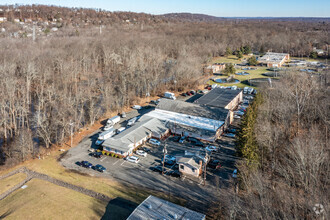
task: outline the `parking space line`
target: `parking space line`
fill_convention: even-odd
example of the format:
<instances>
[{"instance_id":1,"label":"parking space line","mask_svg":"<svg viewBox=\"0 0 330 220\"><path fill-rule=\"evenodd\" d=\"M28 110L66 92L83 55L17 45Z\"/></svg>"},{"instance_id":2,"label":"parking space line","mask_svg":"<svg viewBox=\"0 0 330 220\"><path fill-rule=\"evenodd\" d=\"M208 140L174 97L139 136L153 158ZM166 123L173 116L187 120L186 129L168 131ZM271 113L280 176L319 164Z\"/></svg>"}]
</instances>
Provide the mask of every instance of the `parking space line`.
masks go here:
<instances>
[{"instance_id":1,"label":"parking space line","mask_svg":"<svg viewBox=\"0 0 330 220\"><path fill-rule=\"evenodd\" d=\"M198 185L201 185L203 183L203 179L202 179Z\"/></svg>"},{"instance_id":2,"label":"parking space line","mask_svg":"<svg viewBox=\"0 0 330 220\"><path fill-rule=\"evenodd\" d=\"M127 161L124 160L123 163L120 164L122 165Z\"/></svg>"},{"instance_id":3,"label":"parking space line","mask_svg":"<svg viewBox=\"0 0 330 220\"><path fill-rule=\"evenodd\" d=\"M112 164L114 165L120 161L119 158L117 161ZM125 161L124 160L124 162L125 162Z\"/></svg>"},{"instance_id":4,"label":"parking space line","mask_svg":"<svg viewBox=\"0 0 330 220\"><path fill-rule=\"evenodd\" d=\"M104 157L99 161L103 162L106 158L107 157Z\"/></svg>"}]
</instances>

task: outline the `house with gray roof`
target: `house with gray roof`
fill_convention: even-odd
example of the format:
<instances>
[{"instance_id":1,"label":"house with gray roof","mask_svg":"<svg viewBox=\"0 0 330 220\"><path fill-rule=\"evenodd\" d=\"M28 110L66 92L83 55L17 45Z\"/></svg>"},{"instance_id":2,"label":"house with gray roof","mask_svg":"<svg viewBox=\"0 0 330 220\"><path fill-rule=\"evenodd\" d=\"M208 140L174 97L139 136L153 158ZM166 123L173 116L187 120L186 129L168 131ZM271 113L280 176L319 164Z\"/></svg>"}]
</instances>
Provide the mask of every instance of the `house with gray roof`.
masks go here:
<instances>
[{"instance_id":1,"label":"house with gray roof","mask_svg":"<svg viewBox=\"0 0 330 220\"><path fill-rule=\"evenodd\" d=\"M168 220L172 219L189 220L205 220L205 215L201 213L194 211L184 207L159 198L151 195L141 203L131 214L126 220Z\"/></svg>"}]
</instances>

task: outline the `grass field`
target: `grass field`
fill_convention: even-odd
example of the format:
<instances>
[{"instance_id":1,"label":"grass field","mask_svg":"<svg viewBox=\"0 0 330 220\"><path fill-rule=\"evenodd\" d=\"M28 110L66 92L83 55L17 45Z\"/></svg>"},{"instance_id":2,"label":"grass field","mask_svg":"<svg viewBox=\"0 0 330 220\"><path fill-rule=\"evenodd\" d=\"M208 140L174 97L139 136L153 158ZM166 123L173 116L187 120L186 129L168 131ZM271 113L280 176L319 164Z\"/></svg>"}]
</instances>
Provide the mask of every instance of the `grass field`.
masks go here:
<instances>
[{"instance_id":1,"label":"grass field","mask_svg":"<svg viewBox=\"0 0 330 220\"><path fill-rule=\"evenodd\" d=\"M17 184L21 182L27 177L26 174L22 173L19 173L14 175L1 180L0 183L0 194L4 193L5 192L16 185Z\"/></svg>"},{"instance_id":2,"label":"grass field","mask_svg":"<svg viewBox=\"0 0 330 220\"><path fill-rule=\"evenodd\" d=\"M235 55L231 55L227 57L217 57L213 58L211 63L209 64L218 63L230 63L237 64L241 63L244 59L247 59L251 56L244 55L242 59L240 61Z\"/></svg>"},{"instance_id":3,"label":"grass field","mask_svg":"<svg viewBox=\"0 0 330 220\"><path fill-rule=\"evenodd\" d=\"M109 179L89 176L68 170L61 166L58 160L62 152L54 151L43 159L37 159L29 161L9 170L0 172L1 175L23 166L35 171L46 174L57 179L95 191L109 196L112 200L107 204L80 193L54 185L45 181L33 180L27 183L29 187L25 189L20 189L9 196L0 202L0 217L8 212L13 212L10 216L14 219L31 219L35 217L37 219L98 219L104 215L109 219L126 219L136 206L151 194L178 204L184 205L186 201L180 198L170 197L162 193L143 189L132 186L125 186L115 181ZM18 178L25 178L15 175L10 178L0 180L0 187L19 183ZM29 214L29 210L37 210ZM26 215L28 218L21 218ZM50 208L54 205L54 209ZM80 209L81 213L78 213Z\"/></svg>"},{"instance_id":4,"label":"grass field","mask_svg":"<svg viewBox=\"0 0 330 220\"><path fill-rule=\"evenodd\" d=\"M100 219L105 212L107 205L108 204L85 195L53 184L39 179L33 179L26 184L28 187L24 189L19 189L4 199L0 201L0 218L3 217L7 219Z\"/></svg>"}]
</instances>

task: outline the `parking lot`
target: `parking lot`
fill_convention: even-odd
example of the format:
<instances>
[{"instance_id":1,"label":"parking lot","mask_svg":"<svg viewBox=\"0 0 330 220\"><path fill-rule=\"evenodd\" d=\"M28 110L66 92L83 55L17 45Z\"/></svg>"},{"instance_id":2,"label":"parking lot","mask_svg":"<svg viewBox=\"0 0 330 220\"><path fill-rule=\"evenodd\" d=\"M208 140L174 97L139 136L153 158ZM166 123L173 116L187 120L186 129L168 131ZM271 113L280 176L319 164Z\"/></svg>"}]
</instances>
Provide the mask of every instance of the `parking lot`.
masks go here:
<instances>
[{"instance_id":1,"label":"parking lot","mask_svg":"<svg viewBox=\"0 0 330 220\"><path fill-rule=\"evenodd\" d=\"M186 199L196 206L202 205L214 200L216 195L214 190L222 188L232 187L232 174L235 167L235 149L234 138L229 138L223 136L211 145L216 146L217 151L209 154L211 159L220 161L221 165L221 169L212 169L207 166L206 179L204 184L204 175L198 178L194 177L184 176L180 178L160 174L159 172L152 171L151 167L162 165L161 159L164 157L163 149L166 144L167 154L177 156L184 155L186 151L192 151L198 149L205 152L204 148L194 146L186 140L183 144L178 142L178 137L170 136L166 140L162 140L160 146L157 146L146 143L142 146L148 151L146 157L139 156L139 163L133 163L126 160L103 155L100 159L90 156L89 149L96 148L95 144L98 134L102 131L97 131L92 135L82 140L76 147L69 150L61 161L62 165L69 169L73 169L83 173L86 173L92 176L101 176L116 180L124 183L128 183L143 187L148 189L159 190L169 194L169 196L174 195L182 197ZM146 109L136 110L127 113L127 117L122 119L115 127L118 128L126 125L128 119L147 113L155 108L151 107ZM99 164L106 168L105 172L101 173L92 169L88 169L77 165L77 161L88 161L94 165ZM236 129L240 119L236 119L231 127ZM177 169L175 166L165 166L166 171ZM209 143L204 143L205 148Z\"/></svg>"}]
</instances>

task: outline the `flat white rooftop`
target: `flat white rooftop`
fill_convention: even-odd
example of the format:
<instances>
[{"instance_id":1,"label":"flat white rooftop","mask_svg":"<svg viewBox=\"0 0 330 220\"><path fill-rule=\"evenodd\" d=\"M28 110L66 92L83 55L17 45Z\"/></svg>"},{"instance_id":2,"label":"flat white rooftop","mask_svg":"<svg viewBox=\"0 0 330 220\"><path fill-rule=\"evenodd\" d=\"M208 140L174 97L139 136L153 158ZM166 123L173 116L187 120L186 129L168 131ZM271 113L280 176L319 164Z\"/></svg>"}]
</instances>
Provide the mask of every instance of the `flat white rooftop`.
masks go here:
<instances>
[{"instance_id":1,"label":"flat white rooftop","mask_svg":"<svg viewBox=\"0 0 330 220\"><path fill-rule=\"evenodd\" d=\"M161 120L170 121L170 122L192 127L208 130L213 131L217 131L224 123L224 121L220 121L212 119L210 119L202 117L193 116L186 114L179 113L168 111L156 109L156 110L150 112L146 114L147 116L157 118Z\"/></svg>"}]
</instances>

